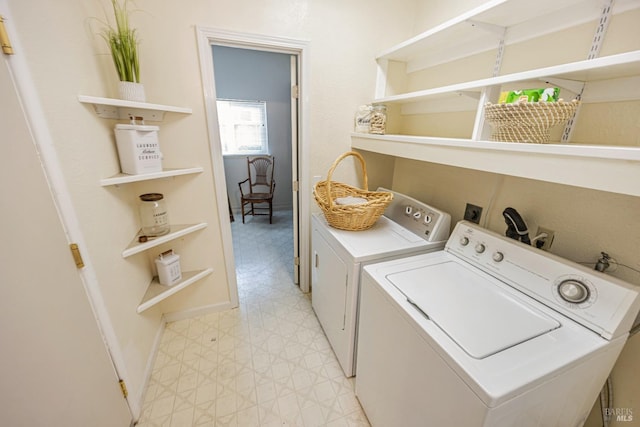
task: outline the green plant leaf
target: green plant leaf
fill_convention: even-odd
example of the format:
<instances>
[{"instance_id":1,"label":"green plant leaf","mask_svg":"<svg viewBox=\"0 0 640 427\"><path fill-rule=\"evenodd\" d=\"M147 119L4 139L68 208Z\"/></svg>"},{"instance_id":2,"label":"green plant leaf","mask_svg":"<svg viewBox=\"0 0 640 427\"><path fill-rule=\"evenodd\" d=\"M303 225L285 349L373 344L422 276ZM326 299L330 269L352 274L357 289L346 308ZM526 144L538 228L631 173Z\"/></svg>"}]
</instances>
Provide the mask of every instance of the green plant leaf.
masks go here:
<instances>
[{"instance_id":1,"label":"green plant leaf","mask_svg":"<svg viewBox=\"0 0 640 427\"><path fill-rule=\"evenodd\" d=\"M128 0L126 0L122 3L118 0L111 0L116 25L115 27L108 25L103 30L102 35L109 46L114 64L120 81L136 82L140 82L140 71L138 53L137 51L139 43L136 31L129 26Z\"/></svg>"}]
</instances>

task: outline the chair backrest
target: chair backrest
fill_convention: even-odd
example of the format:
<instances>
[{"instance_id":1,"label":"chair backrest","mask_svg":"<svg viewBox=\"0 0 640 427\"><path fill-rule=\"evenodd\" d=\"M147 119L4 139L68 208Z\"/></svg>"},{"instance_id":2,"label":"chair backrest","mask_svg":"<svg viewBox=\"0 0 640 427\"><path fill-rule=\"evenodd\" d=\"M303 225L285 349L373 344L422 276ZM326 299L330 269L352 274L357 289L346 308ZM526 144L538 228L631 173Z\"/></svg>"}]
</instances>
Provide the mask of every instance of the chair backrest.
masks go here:
<instances>
[{"instance_id":1,"label":"chair backrest","mask_svg":"<svg viewBox=\"0 0 640 427\"><path fill-rule=\"evenodd\" d=\"M265 186L269 192L273 189L273 179L275 158L272 156L259 156L251 158L247 157L247 163L249 180L250 186L252 189L256 186Z\"/></svg>"}]
</instances>

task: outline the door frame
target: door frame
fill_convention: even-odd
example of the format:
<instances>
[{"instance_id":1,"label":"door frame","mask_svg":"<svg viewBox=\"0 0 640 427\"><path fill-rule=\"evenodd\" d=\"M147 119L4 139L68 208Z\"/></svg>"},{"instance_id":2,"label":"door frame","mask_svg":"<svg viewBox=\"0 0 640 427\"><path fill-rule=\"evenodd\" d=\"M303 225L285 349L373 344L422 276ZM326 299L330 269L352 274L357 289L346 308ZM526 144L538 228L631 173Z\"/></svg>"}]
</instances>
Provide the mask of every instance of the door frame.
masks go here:
<instances>
[{"instance_id":1,"label":"door frame","mask_svg":"<svg viewBox=\"0 0 640 427\"><path fill-rule=\"evenodd\" d=\"M196 26L196 31L200 60L201 73L215 190L225 262L227 271L230 300L232 307L238 307L238 295L233 246L226 194L226 181L218 127L212 45L217 45L283 53L297 56L299 69L298 74L299 97L298 108L298 188L298 218L300 261L300 289L304 292L309 292L309 214L310 186L305 173L309 169L308 164L308 123L309 41L239 32Z\"/></svg>"},{"instance_id":2,"label":"door frame","mask_svg":"<svg viewBox=\"0 0 640 427\"><path fill-rule=\"evenodd\" d=\"M290 86L291 84L290 98L291 108L290 106L291 150L292 184L292 213L294 221L293 226L293 253L294 257L293 266L294 283L300 286L300 233L299 224L300 220L299 207L300 198L298 189L299 183L299 139L299 111L300 107L299 96L299 65L300 59L298 55L290 55Z\"/></svg>"}]
</instances>

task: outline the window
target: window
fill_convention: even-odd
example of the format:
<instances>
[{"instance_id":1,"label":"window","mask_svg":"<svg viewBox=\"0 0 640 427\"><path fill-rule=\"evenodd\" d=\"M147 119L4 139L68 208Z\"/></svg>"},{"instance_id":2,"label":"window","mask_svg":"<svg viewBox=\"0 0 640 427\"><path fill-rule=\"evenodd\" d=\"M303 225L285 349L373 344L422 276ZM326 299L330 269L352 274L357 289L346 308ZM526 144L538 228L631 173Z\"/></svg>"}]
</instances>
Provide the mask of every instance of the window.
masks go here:
<instances>
[{"instance_id":1,"label":"window","mask_svg":"<svg viewBox=\"0 0 640 427\"><path fill-rule=\"evenodd\" d=\"M223 155L243 155L268 154L268 144L266 114L266 101L221 100L217 100L217 104L222 150Z\"/></svg>"}]
</instances>

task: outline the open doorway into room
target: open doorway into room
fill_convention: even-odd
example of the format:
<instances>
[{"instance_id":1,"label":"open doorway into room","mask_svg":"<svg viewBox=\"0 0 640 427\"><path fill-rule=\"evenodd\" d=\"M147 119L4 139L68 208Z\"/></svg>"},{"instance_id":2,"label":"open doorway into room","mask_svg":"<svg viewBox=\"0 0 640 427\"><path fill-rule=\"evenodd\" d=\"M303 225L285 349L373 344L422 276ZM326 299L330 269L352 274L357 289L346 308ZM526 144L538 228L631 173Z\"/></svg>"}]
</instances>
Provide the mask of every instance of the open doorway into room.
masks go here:
<instances>
[{"instance_id":1,"label":"open doorway into room","mask_svg":"<svg viewBox=\"0 0 640 427\"><path fill-rule=\"evenodd\" d=\"M297 223L294 218L293 182L297 180L294 174L294 159L297 123L291 123L298 118L292 111L298 109L291 92L297 72L297 57L292 54L213 44L211 48L213 57L215 89L225 177L233 242L236 276L240 295L262 291L268 283L298 283L298 275L294 260L294 227ZM273 177L276 184L272 203L273 213L271 222L268 215L247 215L248 207L242 217L240 183L248 178L247 157L268 156L274 158ZM264 212L268 204L255 205L255 210ZM243 187L246 194L248 188L246 182Z\"/></svg>"},{"instance_id":2,"label":"open doorway into room","mask_svg":"<svg viewBox=\"0 0 640 427\"><path fill-rule=\"evenodd\" d=\"M236 192L237 183L234 179L226 177L218 119L216 81L218 71L223 65L213 60L213 51L216 46L227 47L247 51L283 54L289 58L290 86L289 91L291 120L290 165L285 164L288 159L276 159L276 169L289 169L290 194L292 211L293 255L288 261L292 266L294 278L298 276L299 291L295 285L290 286L296 293L309 292L309 270L310 208L309 204L311 189L305 171L309 169L308 120L309 49L307 41L278 37L235 32L210 28L196 27L209 133L213 177L216 194L216 199L229 288L229 297L232 308L239 305L238 291L234 253L231 225L241 221L234 212L234 222L230 222L229 207L234 203L231 195L227 195L230 187ZM277 181L276 192L287 198L282 185ZM262 73L264 64L250 65ZM242 68L237 66L233 74L241 74ZM256 217L254 223L266 217ZM267 126L271 125L267 116ZM273 84L267 81L265 85ZM295 283L295 279L288 280ZM246 171L246 158L244 169Z\"/></svg>"}]
</instances>

